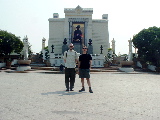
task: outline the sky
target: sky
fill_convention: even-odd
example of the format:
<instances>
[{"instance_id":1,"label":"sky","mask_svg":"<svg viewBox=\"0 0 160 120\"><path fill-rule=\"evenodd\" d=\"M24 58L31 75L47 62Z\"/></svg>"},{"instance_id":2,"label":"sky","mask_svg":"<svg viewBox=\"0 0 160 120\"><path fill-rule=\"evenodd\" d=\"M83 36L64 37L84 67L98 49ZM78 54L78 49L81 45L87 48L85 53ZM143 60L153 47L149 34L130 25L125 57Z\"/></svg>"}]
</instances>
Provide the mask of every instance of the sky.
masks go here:
<instances>
[{"instance_id":1,"label":"sky","mask_svg":"<svg viewBox=\"0 0 160 120\"><path fill-rule=\"evenodd\" d=\"M133 36L145 28L146 29L153 26L160 27L160 0L78 0L80 1L72 0L0 0L0 29L5 30L14 34L21 37L21 40L27 35L29 43L32 45L31 48L34 53L39 53L42 48L42 42L43 36L46 40L46 46L48 45L49 33L49 24L48 19L53 17L53 13L58 13L60 18L65 18L64 8L76 8L78 5L83 8L93 8L93 12L92 19L101 19L103 14L108 14L108 18L109 22L108 21L109 38L110 44L114 37L116 47L115 48L115 54L129 54L129 46L128 40L133 38ZM133 51L134 53L134 48Z\"/></svg>"}]
</instances>

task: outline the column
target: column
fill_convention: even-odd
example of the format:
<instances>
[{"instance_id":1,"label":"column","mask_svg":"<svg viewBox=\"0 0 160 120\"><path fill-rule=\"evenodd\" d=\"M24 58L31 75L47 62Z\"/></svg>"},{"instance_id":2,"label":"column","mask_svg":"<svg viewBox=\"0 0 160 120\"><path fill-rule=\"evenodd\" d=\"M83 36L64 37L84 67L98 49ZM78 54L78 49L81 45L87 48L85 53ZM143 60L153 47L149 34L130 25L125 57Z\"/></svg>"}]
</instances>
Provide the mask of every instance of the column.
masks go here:
<instances>
[{"instance_id":1,"label":"column","mask_svg":"<svg viewBox=\"0 0 160 120\"><path fill-rule=\"evenodd\" d=\"M111 40L112 44L112 50L114 54L115 52L115 42L114 37L112 41Z\"/></svg>"},{"instance_id":2,"label":"column","mask_svg":"<svg viewBox=\"0 0 160 120\"><path fill-rule=\"evenodd\" d=\"M45 44L46 39L43 37L42 42L42 50L44 50Z\"/></svg>"},{"instance_id":3,"label":"column","mask_svg":"<svg viewBox=\"0 0 160 120\"><path fill-rule=\"evenodd\" d=\"M72 39L72 21L69 21L69 45L71 43Z\"/></svg>"},{"instance_id":4,"label":"column","mask_svg":"<svg viewBox=\"0 0 160 120\"><path fill-rule=\"evenodd\" d=\"M87 29L88 23L89 22L85 21L85 34L84 43L87 47L88 44L87 43L88 36L87 38Z\"/></svg>"},{"instance_id":5,"label":"column","mask_svg":"<svg viewBox=\"0 0 160 120\"><path fill-rule=\"evenodd\" d=\"M129 45L129 50L128 61L132 61L133 56L132 53L132 42L131 37L129 41L128 39Z\"/></svg>"},{"instance_id":6,"label":"column","mask_svg":"<svg viewBox=\"0 0 160 120\"><path fill-rule=\"evenodd\" d=\"M129 45L129 53L132 53L132 42L131 37L129 41L128 39Z\"/></svg>"},{"instance_id":7,"label":"column","mask_svg":"<svg viewBox=\"0 0 160 120\"><path fill-rule=\"evenodd\" d=\"M24 46L23 49L24 60L28 60L28 47L29 43L28 45L28 39L27 34L25 38L24 36L23 43Z\"/></svg>"}]
</instances>

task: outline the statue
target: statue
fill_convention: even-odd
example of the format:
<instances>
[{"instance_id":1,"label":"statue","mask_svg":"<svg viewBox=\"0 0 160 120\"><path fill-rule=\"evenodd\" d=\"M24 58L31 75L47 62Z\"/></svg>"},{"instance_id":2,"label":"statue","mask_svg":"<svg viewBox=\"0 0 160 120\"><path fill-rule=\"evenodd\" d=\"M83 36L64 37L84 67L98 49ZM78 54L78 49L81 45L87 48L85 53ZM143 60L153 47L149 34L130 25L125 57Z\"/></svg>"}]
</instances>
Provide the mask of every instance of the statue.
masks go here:
<instances>
[{"instance_id":1,"label":"statue","mask_svg":"<svg viewBox=\"0 0 160 120\"><path fill-rule=\"evenodd\" d=\"M29 44L28 43L28 39L27 34L25 38L24 36L23 43L24 45L23 50L24 60L28 60L28 48Z\"/></svg>"},{"instance_id":2,"label":"statue","mask_svg":"<svg viewBox=\"0 0 160 120\"><path fill-rule=\"evenodd\" d=\"M53 48L54 50L54 45L51 46L52 50L51 53L54 53Z\"/></svg>"},{"instance_id":3,"label":"statue","mask_svg":"<svg viewBox=\"0 0 160 120\"><path fill-rule=\"evenodd\" d=\"M93 50L92 41L93 40L89 39L89 43L87 44L89 44L88 49L88 54L93 54Z\"/></svg>"},{"instance_id":4,"label":"statue","mask_svg":"<svg viewBox=\"0 0 160 120\"><path fill-rule=\"evenodd\" d=\"M63 44L66 45L67 43L67 39L65 37Z\"/></svg>"},{"instance_id":5,"label":"statue","mask_svg":"<svg viewBox=\"0 0 160 120\"><path fill-rule=\"evenodd\" d=\"M89 39L89 43L87 44L92 45L92 41L93 40Z\"/></svg>"},{"instance_id":6,"label":"statue","mask_svg":"<svg viewBox=\"0 0 160 120\"><path fill-rule=\"evenodd\" d=\"M26 50L28 49L24 50L24 60L28 60L28 50Z\"/></svg>"},{"instance_id":7,"label":"statue","mask_svg":"<svg viewBox=\"0 0 160 120\"><path fill-rule=\"evenodd\" d=\"M62 50L62 54L64 54L64 52L68 50L67 39L65 38L63 42Z\"/></svg>"},{"instance_id":8,"label":"statue","mask_svg":"<svg viewBox=\"0 0 160 120\"><path fill-rule=\"evenodd\" d=\"M102 44L100 48L101 52L100 54L104 54L102 53L103 49L103 47Z\"/></svg>"},{"instance_id":9,"label":"statue","mask_svg":"<svg viewBox=\"0 0 160 120\"><path fill-rule=\"evenodd\" d=\"M74 36L73 41L76 42L81 42L82 33L80 29L79 31L80 27L80 26L79 24L76 28L78 29L74 31Z\"/></svg>"}]
</instances>

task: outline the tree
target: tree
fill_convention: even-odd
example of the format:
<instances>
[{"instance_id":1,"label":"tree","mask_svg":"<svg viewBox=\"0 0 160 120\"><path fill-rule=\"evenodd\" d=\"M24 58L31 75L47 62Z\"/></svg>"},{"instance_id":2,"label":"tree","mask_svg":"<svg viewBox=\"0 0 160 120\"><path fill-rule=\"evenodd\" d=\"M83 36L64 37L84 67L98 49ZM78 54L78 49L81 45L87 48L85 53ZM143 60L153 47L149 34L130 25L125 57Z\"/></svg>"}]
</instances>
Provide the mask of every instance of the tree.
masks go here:
<instances>
[{"instance_id":1,"label":"tree","mask_svg":"<svg viewBox=\"0 0 160 120\"><path fill-rule=\"evenodd\" d=\"M149 63L153 65L160 66L160 46L159 48L160 44L160 28L153 26L155 27L149 27L148 29L144 29L139 32L139 33L134 36L132 40L135 48L138 48L138 58L145 62L145 63Z\"/></svg>"},{"instance_id":2,"label":"tree","mask_svg":"<svg viewBox=\"0 0 160 120\"><path fill-rule=\"evenodd\" d=\"M12 52L19 53L21 52L23 48L23 44L21 40L20 41L20 37L18 37L11 33L9 33L6 31L0 30L0 54L1 58L2 56L9 55L9 57Z\"/></svg>"},{"instance_id":3,"label":"tree","mask_svg":"<svg viewBox=\"0 0 160 120\"><path fill-rule=\"evenodd\" d=\"M46 50L45 55L45 59L48 59L50 57L49 54L48 46L44 47L45 52Z\"/></svg>"},{"instance_id":4,"label":"tree","mask_svg":"<svg viewBox=\"0 0 160 120\"><path fill-rule=\"evenodd\" d=\"M113 59L113 53L112 48L108 48L108 52L107 56L110 61Z\"/></svg>"}]
</instances>

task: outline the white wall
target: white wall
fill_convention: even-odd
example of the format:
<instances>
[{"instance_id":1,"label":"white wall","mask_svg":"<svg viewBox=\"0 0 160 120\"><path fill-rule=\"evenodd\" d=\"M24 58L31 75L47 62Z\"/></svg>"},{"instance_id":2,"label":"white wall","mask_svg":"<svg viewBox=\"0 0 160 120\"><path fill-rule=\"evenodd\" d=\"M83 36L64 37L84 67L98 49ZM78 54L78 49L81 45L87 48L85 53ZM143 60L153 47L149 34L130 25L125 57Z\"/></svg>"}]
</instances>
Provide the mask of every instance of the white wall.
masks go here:
<instances>
[{"instance_id":1,"label":"white wall","mask_svg":"<svg viewBox=\"0 0 160 120\"><path fill-rule=\"evenodd\" d=\"M54 45L54 53L59 54L63 53L62 52L62 47L64 39L64 19L54 19L56 20L52 19L49 19L49 39L48 44L49 52L50 52L52 51L51 46L52 45Z\"/></svg>"},{"instance_id":2,"label":"white wall","mask_svg":"<svg viewBox=\"0 0 160 120\"><path fill-rule=\"evenodd\" d=\"M93 20L92 24L93 28L92 33L93 31L92 36L93 38L92 39L93 45L92 43L93 47L93 53L96 54L100 54L101 50L100 52L100 47L102 44L103 48L103 51L102 51L105 57L107 54L107 53L109 46L109 41L108 26L108 21L104 20L98 20L100 21L96 20Z\"/></svg>"}]
</instances>

